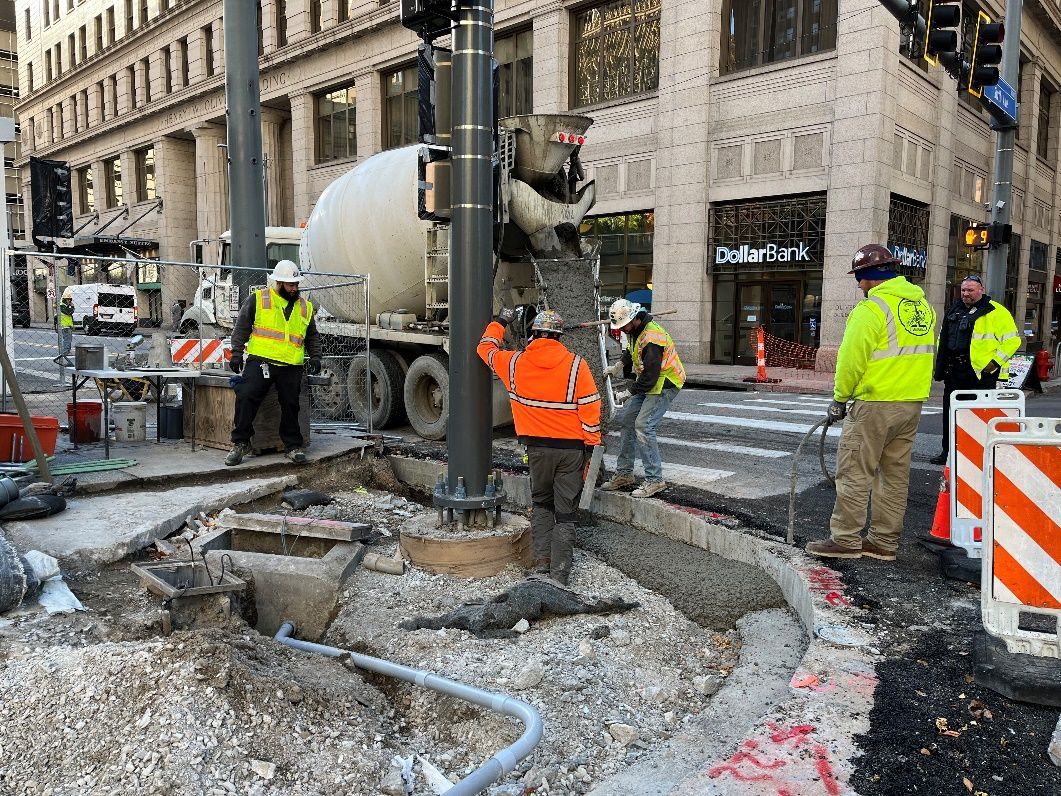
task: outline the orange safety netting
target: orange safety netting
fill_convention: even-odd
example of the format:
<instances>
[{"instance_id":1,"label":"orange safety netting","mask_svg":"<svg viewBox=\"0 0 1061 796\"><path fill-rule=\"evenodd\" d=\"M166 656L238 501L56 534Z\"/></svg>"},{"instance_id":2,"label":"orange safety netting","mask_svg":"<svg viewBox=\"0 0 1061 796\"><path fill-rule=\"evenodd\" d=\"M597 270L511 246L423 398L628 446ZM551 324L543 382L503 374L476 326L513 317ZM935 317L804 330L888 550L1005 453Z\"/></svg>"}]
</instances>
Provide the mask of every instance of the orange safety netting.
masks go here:
<instances>
[{"instance_id":1,"label":"orange safety netting","mask_svg":"<svg viewBox=\"0 0 1061 796\"><path fill-rule=\"evenodd\" d=\"M767 367L789 368L807 370L814 370L818 354L818 348L787 340L773 335L768 332L764 332L766 363ZM756 351L758 329L752 329L749 333L749 344L752 351Z\"/></svg>"}]
</instances>

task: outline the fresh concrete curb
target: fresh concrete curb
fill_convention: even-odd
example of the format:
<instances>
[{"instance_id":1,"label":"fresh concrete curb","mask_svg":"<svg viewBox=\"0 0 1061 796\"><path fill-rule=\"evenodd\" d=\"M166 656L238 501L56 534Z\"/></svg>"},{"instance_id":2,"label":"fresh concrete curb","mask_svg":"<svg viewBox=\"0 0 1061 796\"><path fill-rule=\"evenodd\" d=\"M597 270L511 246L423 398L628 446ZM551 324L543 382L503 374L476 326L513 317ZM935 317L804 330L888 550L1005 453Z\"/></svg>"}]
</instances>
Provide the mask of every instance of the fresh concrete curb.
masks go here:
<instances>
[{"instance_id":1,"label":"fresh concrete curb","mask_svg":"<svg viewBox=\"0 0 1061 796\"><path fill-rule=\"evenodd\" d=\"M875 664L881 657L868 630L860 623L838 572L779 542L707 522L703 512L653 499L635 499L624 493L605 493L596 491L591 508L594 514L695 546L720 556L758 567L774 578L810 640L783 699L756 720L739 740L698 762L696 770L661 792L625 789L614 793L650 792L720 796L774 796L778 793L854 794L848 784L858 752L854 737L867 731L877 681ZM430 493L442 463L391 455L390 460L399 480ZM507 501L524 509L530 505L529 477L505 474L502 480Z\"/></svg>"}]
</instances>

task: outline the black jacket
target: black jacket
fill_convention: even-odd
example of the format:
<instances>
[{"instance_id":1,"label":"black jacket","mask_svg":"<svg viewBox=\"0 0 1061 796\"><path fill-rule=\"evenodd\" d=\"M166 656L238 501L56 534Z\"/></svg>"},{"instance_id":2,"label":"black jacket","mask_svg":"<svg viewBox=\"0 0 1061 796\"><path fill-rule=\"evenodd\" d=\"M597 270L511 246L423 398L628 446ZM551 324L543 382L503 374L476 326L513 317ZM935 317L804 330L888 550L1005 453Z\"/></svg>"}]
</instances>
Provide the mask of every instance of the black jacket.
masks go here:
<instances>
[{"instance_id":1,"label":"black jacket","mask_svg":"<svg viewBox=\"0 0 1061 796\"><path fill-rule=\"evenodd\" d=\"M978 302L970 307L966 306L960 298L955 301L944 316L939 336L933 378L938 381L944 378L948 364L963 356L968 361L974 324L980 318L994 311L990 296L984 294Z\"/></svg>"}]
</instances>

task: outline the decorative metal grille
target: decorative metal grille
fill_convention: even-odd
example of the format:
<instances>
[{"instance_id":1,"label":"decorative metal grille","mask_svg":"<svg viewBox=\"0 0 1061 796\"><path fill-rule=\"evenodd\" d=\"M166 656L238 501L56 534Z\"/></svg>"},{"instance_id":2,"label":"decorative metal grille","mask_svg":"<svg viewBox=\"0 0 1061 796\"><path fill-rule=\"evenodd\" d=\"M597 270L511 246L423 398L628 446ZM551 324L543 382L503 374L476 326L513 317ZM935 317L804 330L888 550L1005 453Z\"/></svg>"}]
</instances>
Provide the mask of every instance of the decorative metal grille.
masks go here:
<instances>
[{"instance_id":1,"label":"decorative metal grille","mask_svg":"<svg viewBox=\"0 0 1061 796\"><path fill-rule=\"evenodd\" d=\"M581 107L654 90L658 87L660 38L659 25L662 0L620 0L595 7L577 15L575 51L575 107Z\"/></svg>"},{"instance_id":2,"label":"decorative metal grille","mask_svg":"<svg viewBox=\"0 0 1061 796\"><path fill-rule=\"evenodd\" d=\"M710 212L709 273L729 273L742 271L823 269L826 214L826 195L812 195L776 200L712 206ZM769 244L784 248L806 246L808 256L802 259L778 260L757 265L744 263L716 263L716 247L723 246L731 250L746 245L751 248L761 248Z\"/></svg>"},{"instance_id":3,"label":"decorative metal grille","mask_svg":"<svg viewBox=\"0 0 1061 796\"><path fill-rule=\"evenodd\" d=\"M899 272L913 281L923 281L927 271L927 253L929 234L930 213L929 208L892 194L890 204L887 243L895 252L896 247L908 250L910 255L900 267ZM923 260L922 255L914 256L914 252L923 253Z\"/></svg>"}]
</instances>

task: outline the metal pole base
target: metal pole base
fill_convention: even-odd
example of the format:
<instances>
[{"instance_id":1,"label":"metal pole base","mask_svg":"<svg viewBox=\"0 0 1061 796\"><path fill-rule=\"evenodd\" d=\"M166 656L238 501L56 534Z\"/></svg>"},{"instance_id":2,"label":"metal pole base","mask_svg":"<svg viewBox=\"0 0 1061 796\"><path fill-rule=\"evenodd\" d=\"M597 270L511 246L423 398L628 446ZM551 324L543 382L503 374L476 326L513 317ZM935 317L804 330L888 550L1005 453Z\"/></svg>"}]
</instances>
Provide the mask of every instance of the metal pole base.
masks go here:
<instances>
[{"instance_id":1,"label":"metal pole base","mask_svg":"<svg viewBox=\"0 0 1061 796\"><path fill-rule=\"evenodd\" d=\"M499 488L500 478L493 472L488 476L485 494L481 496L468 496L465 491L464 478L458 477L456 490L450 491L447 485L448 480L445 473L439 472L432 498L433 504L438 510L438 519L439 527L456 525L461 532L467 528L494 528L499 524L504 496L503 489Z\"/></svg>"}]
</instances>

